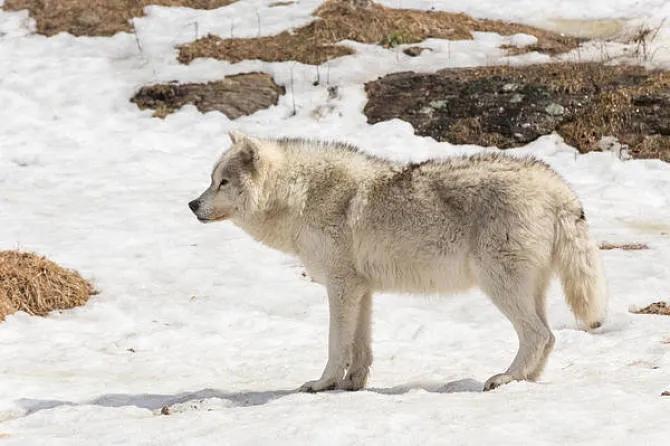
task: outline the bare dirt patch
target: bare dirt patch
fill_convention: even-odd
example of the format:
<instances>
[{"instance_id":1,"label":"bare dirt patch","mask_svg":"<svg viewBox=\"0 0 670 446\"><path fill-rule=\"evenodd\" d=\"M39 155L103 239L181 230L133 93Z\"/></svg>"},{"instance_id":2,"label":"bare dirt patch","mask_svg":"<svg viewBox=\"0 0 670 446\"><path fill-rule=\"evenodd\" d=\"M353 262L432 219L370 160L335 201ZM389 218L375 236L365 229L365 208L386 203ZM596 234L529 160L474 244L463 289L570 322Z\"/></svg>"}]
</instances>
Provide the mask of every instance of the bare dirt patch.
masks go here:
<instances>
[{"instance_id":1,"label":"bare dirt patch","mask_svg":"<svg viewBox=\"0 0 670 446\"><path fill-rule=\"evenodd\" d=\"M472 39L475 31L494 32L504 35L523 33L537 37L538 43L519 51L539 51L550 54L562 53L577 47L581 40L573 37L565 37L555 33L524 25L491 20L478 20L466 15L439 11L421 11L406 9L393 9L372 3L365 7L353 5L351 1L341 0L329 0L314 12L316 20L303 27L268 37L223 39L217 36L210 35L179 47L179 61L186 64L199 57L208 57L236 62L248 59L258 59L269 62L294 60L302 63L318 65L330 59L354 53L352 49L336 44L344 39L365 43L377 44L387 47L419 42L429 38L438 38L454 40Z\"/></svg>"},{"instance_id":2,"label":"bare dirt patch","mask_svg":"<svg viewBox=\"0 0 670 446\"><path fill-rule=\"evenodd\" d=\"M51 311L71 308L85 304L90 296L96 293L95 288L75 271L63 268L44 257L34 254L15 251L0 251L0 322L7 316L17 311L24 311L32 315L45 315Z\"/></svg>"},{"instance_id":3,"label":"bare dirt patch","mask_svg":"<svg viewBox=\"0 0 670 446\"><path fill-rule=\"evenodd\" d=\"M650 249L648 245L644 243L614 243L604 242L599 245L600 250L611 250L618 249L627 251L636 250L645 250Z\"/></svg>"},{"instance_id":4,"label":"bare dirt patch","mask_svg":"<svg viewBox=\"0 0 670 446\"><path fill-rule=\"evenodd\" d=\"M520 146L555 131L581 152L598 151L617 148L635 158L658 158L670 162L670 72L649 71L637 66L609 66L595 63L585 64L560 63L517 67L503 66L443 70L430 74L408 72L392 74L366 84L365 88L369 99L364 111L370 123L399 118L411 123L417 134L456 144L473 144L503 148Z\"/></svg>"},{"instance_id":5,"label":"bare dirt patch","mask_svg":"<svg viewBox=\"0 0 670 446\"><path fill-rule=\"evenodd\" d=\"M149 85L141 88L131 99L141 109L155 109L154 116L163 118L186 104L193 104L200 112L219 111L225 114L231 120L277 104L279 96L285 94L285 87L276 84L270 75L265 73L246 73L226 77L222 80L203 83L187 83L183 84L173 83Z\"/></svg>"},{"instance_id":6,"label":"bare dirt patch","mask_svg":"<svg viewBox=\"0 0 670 446\"><path fill-rule=\"evenodd\" d=\"M110 36L122 31L131 32L133 27L130 21L133 17L140 17L144 15L143 10L145 6L154 5L181 7L187 7L195 9L213 9L227 5L237 0L5 0L3 9L9 11L28 9L31 17L35 19L38 33L50 36L62 32L67 32L76 36Z\"/></svg>"},{"instance_id":7,"label":"bare dirt patch","mask_svg":"<svg viewBox=\"0 0 670 446\"><path fill-rule=\"evenodd\" d=\"M666 302L659 302L653 303L646 307L632 311L633 313L638 314L666 315L670 317L670 305Z\"/></svg>"}]
</instances>

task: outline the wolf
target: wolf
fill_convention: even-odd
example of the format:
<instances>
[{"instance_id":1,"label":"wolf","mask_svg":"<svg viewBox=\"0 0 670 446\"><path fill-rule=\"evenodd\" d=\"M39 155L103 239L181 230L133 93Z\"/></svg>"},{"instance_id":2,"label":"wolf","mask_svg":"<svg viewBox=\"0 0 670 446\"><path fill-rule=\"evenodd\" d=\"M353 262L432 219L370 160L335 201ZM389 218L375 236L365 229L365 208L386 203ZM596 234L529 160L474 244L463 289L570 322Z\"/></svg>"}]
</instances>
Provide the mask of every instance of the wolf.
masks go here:
<instances>
[{"instance_id":1,"label":"wolf","mask_svg":"<svg viewBox=\"0 0 670 446\"><path fill-rule=\"evenodd\" d=\"M557 271L570 309L587 330L599 327L605 318L607 302L606 287L597 245L590 238L583 206L569 186L550 166L531 157L517 158L500 154L479 154L405 165L369 155L348 144L296 139L265 139L234 131L230 133L232 144L215 165L209 187L188 206L201 222L229 220L263 244L299 258L312 278L326 287L329 309L328 358L321 378L305 383L299 390L313 392L336 389L357 390L365 387L372 362L371 337L372 294L380 292L448 294L478 287L511 322L518 336L519 350L508 369L487 379L483 391L517 380L535 380L541 374L555 341L546 316L546 290L553 275Z\"/></svg>"}]
</instances>

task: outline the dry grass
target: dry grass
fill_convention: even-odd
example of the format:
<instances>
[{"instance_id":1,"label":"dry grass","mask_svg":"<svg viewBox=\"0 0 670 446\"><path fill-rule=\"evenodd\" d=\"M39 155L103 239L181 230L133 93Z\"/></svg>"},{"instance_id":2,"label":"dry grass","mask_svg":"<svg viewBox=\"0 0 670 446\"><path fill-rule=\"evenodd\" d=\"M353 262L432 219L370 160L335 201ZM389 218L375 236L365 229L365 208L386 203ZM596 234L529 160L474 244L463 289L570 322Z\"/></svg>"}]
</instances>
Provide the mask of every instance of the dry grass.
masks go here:
<instances>
[{"instance_id":1,"label":"dry grass","mask_svg":"<svg viewBox=\"0 0 670 446\"><path fill-rule=\"evenodd\" d=\"M664 18L659 25L653 28L645 24L641 25L635 29L628 39L624 39L624 42L634 45L633 46L632 56L637 58L641 62L652 62L655 54L650 50L665 22Z\"/></svg>"},{"instance_id":2,"label":"dry grass","mask_svg":"<svg viewBox=\"0 0 670 446\"><path fill-rule=\"evenodd\" d=\"M567 143L576 147L582 152L593 150L604 136L614 136L630 149L630 154L635 158L646 158L670 161L670 108L670 72L658 71L650 72L641 67L618 66L614 67L603 67L599 73L589 69L586 76L577 74L566 84L592 83L596 90L593 101L581 111L580 118L564 123L558 130Z\"/></svg>"},{"instance_id":3,"label":"dry grass","mask_svg":"<svg viewBox=\"0 0 670 446\"><path fill-rule=\"evenodd\" d=\"M15 251L0 251L0 322L8 315L18 311L24 311L32 315L45 315L51 311L70 308L84 304L96 292L93 286L79 275L76 271L65 269L43 257L34 254Z\"/></svg>"},{"instance_id":4,"label":"dry grass","mask_svg":"<svg viewBox=\"0 0 670 446\"><path fill-rule=\"evenodd\" d=\"M577 47L581 41L577 38L565 37L555 33L524 25L490 20L478 20L466 15L439 11L424 11L388 8L374 4L366 8L355 8L345 0L329 0L314 12L316 20L303 27L268 37L223 39L217 36L210 35L180 47L179 60L183 63L189 63L197 57L210 57L235 62L247 59L258 59L269 62L294 60L302 63L318 65L330 59L354 53L349 47L337 45L341 40L351 40L364 43L378 44L387 47L419 42L429 38L438 38L454 40L473 39L472 32L479 31L494 32L506 35L521 33L530 34L538 37L538 44L520 51L539 51L551 54L561 53Z\"/></svg>"},{"instance_id":5,"label":"dry grass","mask_svg":"<svg viewBox=\"0 0 670 446\"><path fill-rule=\"evenodd\" d=\"M602 242L599 247L602 250L611 250L618 249L627 251L638 250L645 250L650 249L648 245L644 243L616 243Z\"/></svg>"},{"instance_id":6,"label":"dry grass","mask_svg":"<svg viewBox=\"0 0 670 446\"><path fill-rule=\"evenodd\" d=\"M76 36L110 36L118 32L131 32L133 28L130 20L134 17L144 16L143 7L150 5L155 5L179 7L188 7L196 9L212 9L228 5L237 0L5 0L3 9L10 11L28 9L35 20L37 25L37 32L49 36L62 32L67 32Z\"/></svg>"},{"instance_id":7,"label":"dry grass","mask_svg":"<svg viewBox=\"0 0 670 446\"><path fill-rule=\"evenodd\" d=\"M646 307L632 311L633 313L638 314L642 314L663 315L670 316L670 305L666 302L659 302L653 303Z\"/></svg>"}]
</instances>

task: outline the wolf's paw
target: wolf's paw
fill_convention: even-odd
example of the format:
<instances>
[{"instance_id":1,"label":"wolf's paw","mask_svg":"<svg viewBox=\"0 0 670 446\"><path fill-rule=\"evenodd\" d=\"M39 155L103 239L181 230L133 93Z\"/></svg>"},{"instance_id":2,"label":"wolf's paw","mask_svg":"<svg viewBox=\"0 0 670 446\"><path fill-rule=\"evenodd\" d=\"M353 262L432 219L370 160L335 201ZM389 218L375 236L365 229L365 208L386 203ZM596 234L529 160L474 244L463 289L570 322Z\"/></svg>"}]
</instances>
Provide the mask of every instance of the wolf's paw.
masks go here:
<instances>
[{"instance_id":1,"label":"wolf's paw","mask_svg":"<svg viewBox=\"0 0 670 446\"><path fill-rule=\"evenodd\" d=\"M337 388L342 390L355 391L363 389L367 383L368 373L369 372L368 368L360 368L362 369L349 370L342 381L338 383Z\"/></svg>"},{"instance_id":2,"label":"wolf's paw","mask_svg":"<svg viewBox=\"0 0 670 446\"><path fill-rule=\"evenodd\" d=\"M517 380L512 375L505 373L501 373L493 376L488 379L484 385L483 391L489 391L495 389L500 386L511 382Z\"/></svg>"},{"instance_id":3,"label":"wolf's paw","mask_svg":"<svg viewBox=\"0 0 670 446\"><path fill-rule=\"evenodd\" d=\"M337 380L334 378L323 378L321 379L307 382L301 386L298 390L301 392L314 393L324 391L333 390L336 388Z\"/></svg>"}]
</instances>

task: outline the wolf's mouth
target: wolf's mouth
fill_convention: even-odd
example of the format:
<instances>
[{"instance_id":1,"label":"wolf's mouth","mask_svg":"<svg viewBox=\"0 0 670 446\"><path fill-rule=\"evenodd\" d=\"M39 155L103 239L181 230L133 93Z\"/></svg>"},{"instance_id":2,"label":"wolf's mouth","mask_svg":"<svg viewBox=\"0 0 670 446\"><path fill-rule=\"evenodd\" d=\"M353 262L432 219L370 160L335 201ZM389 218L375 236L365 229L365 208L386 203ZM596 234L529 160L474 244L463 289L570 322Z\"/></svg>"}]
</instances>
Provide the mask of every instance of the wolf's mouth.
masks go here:
<instances>
[{"instance_id":1,"label":"wolf's mouth","mask_svg":"<svg viewBox=\"0 0 670 446\"><path fill-rule=\"evenodd\" d=\"M222 215L222 216L211 218L205 218L197 217L198 221L202 222L203 223L210 223L227 219L229 217L226 215Z\"/></svg>"}]
</instances>

